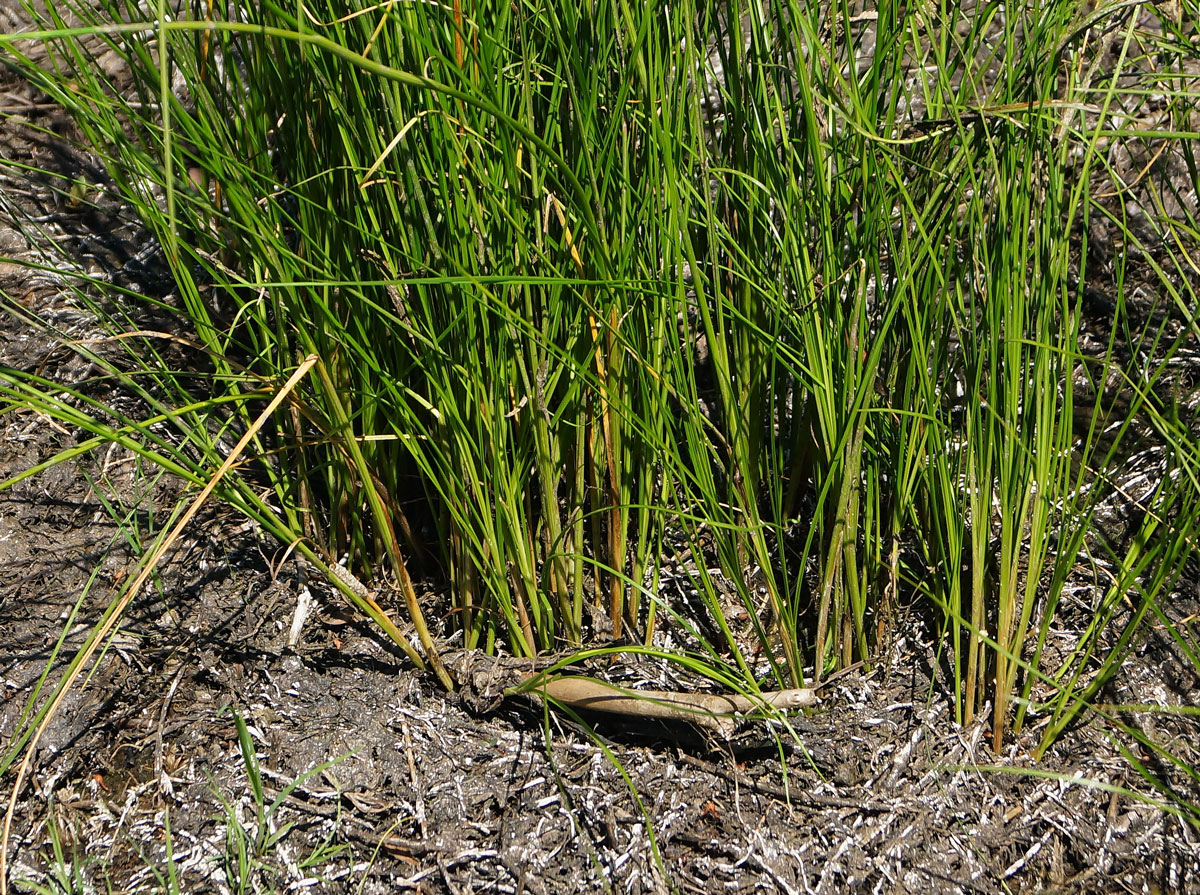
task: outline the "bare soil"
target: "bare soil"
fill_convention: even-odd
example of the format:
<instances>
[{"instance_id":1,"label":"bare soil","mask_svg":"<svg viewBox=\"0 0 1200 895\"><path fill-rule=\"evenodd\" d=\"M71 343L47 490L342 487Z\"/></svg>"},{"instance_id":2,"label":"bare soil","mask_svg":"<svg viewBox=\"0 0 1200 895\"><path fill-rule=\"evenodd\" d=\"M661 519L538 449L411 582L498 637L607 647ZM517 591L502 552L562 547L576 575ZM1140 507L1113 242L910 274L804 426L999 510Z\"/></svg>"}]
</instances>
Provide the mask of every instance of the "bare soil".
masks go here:
<instances>
[{"instance_id":1,"label":"bare soil","mask_svg":"<svg viewBox=\"0 0 1200 895\"><path fill-rule=\"evenodd\" d=\"M211 511L136 601L86 685L75 689L39 744L31 775L17 796L9 849L9 884L16 892L271 891L476 893L641 892L1200 892L1197 828L1159 806L1165 790L1196 804L1198 783L1095 714L1065 734L1038 765L1030 758L1040 732L1035 725L995 755L983 724L956 726L946 670L920 617L908 617L888 661L869 673L854 672L825 688L819 708L791 720L797 737L733 743L711 741L688 730L644 729L596 717L594 733L533 703L509 700L490 707L442 691L275 544L227 513ZM137 223L101 189L79 207L63 187L76 178L103 185L106 175L73 141L70 124L27 83L0 72L0 257L0 286L9 312L0 318L0 363L74 387L94 372L66 342L98 336L78 273L157 296L170 289ZM53 467L0 494L0 751L11 747L21 714L47 668L54 681L182 493L179 483L146 468L124 449L106 447ZM1167 631L1152 627L1105 699L1111 703L1195 706L1200 683ZM27 410L0 415L0 481L19 474L77 443L81 435ZM1119 719L1197 767L1200 723L1186 715L1137 713ZM255 744L273 840L255 852L259 818L231 707L244 716ZM1195 565L1168 612L1183 624L1200 610ZM286 645L297 602L306 589L318 603L294 650ZM1082 628L1090 611L1082 596L1073 616ZM1130 764L1140 762L1163 789L1157 791ZM89 394L106 399L104 382L89 382ZM239 835L249 838L248 855L239 866ZM1078 631L1054 632L1067 645ZM52 327L35 327L19 308Z\"/></svg>"}]
</instances>

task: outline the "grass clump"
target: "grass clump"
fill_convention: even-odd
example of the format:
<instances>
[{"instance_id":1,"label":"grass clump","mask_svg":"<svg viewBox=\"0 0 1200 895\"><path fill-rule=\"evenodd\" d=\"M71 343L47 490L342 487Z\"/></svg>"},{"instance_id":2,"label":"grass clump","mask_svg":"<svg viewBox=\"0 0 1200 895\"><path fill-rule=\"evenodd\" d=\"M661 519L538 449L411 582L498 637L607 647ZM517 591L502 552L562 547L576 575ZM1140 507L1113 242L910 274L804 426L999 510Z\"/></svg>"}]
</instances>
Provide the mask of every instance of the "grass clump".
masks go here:
<instances>
[{"instance_id":1,"label":"grass clump","mask_svg":"<svg viewBox=\"0 0 1200 895\"><path fill-rule=\"evenodd\" d=\"M118 190L159 238L176 287L173 304L206 367L202 376L156 363L156 336L130 334L120 375L186 440L187 451L152 441L147 421L94 430L101 441L120 437L194 481L220 463L220 432L249 426L252 390L280 382L308 355L320 363L257 446L263 461L224 488L224 496L327 569L344 556L364 575L389 565L429 659L437 653L412 576L445 581L452 601L444 621L470 646L528 655L607 637L652 642L663 623L697 636L686 644L747 680L789 685L883 653L900 607L923 606L943 633L961 722L991 705L994 747L1035 708L1049 717L1043 748L1098 694L1174 587L1194 542L1197 508L1195 393L1173 372L1196 334L1195 249L1195 43L1182 23L1149 18L1129 4L829 4L809 2L554 3L204 4L153 10L110 0L47 19L45 31L0 45L74 115ZM1094 622L1071 653L1042 660L1067 590L1091 561ZM657 586L668 544L687 545L699 606L666 615ZM49 384L6 370L8 399L49 408ZM1148 445L1154 449L1154 483L1131 488L1122 470ZM1132 522L1105 542L1096 529L1114 501L1134 510ZM107 49L125 61L132 86L118 88L92 60ZM1116 167L1119 147L1151 160L1135 183ZM52 47L51 68L24 56L33 40ZM1088 334L1097 317L1092 289L1104 293L1100 342Z\"/></svg>"}]
</instances>

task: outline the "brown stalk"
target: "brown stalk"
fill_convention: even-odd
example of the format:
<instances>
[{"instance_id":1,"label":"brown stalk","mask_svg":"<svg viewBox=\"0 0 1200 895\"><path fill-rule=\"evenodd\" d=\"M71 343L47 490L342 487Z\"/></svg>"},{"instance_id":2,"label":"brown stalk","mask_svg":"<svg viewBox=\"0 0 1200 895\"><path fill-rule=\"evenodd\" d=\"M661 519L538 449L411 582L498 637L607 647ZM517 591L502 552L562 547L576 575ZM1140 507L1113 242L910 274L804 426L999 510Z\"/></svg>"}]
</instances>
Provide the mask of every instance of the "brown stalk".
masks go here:
<instances>
[{"instance_id":1,"label":"brown stalk","mask_svg":"<svg viewBox=\"0 0 1200 895\"><path fill-rule=\"evenodd\" d=\"M569 676L549 680L532 691L573 709L624 715L629 717L691 723L725 734L731 734L743 716L761 715L766 710L786 711L814 706L817 700L816 691L808 688L766 692L754 698L736 694L695 693L651 690L628 690L600 680L583 676Z\"/></svg>"}]
</instances>

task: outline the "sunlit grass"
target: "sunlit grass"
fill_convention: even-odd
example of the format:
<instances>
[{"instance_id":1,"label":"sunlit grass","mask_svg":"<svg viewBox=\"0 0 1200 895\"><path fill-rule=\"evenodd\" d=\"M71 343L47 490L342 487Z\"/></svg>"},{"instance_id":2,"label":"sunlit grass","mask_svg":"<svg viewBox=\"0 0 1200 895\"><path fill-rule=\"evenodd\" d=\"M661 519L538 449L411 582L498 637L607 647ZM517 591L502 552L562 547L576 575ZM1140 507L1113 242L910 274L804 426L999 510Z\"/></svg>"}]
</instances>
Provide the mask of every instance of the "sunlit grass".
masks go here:
<instances>
[{"instance_id":1,"label":"sunlit grass","mask_svg":"<svg viewBox=\"0 0 1200 895\"><path fill-rule=\"evenodd\" d=\"M1047 718L1043 749L1098 695L1177 582L1194 542L1197 514L1195 394L1176 370L1196 334L1195 204L1161 198L1197 192L1195 45L1178 23L1148 21L1132 6L884 4L870 10L805 2L545 5L481 2L198 6L169 14L116 3L46 22L54 67L36 68L11 36L0 47L73 115L121 193L160 241L177 285L172 307L208 369L200 378L160 365L154 336L127 337L123 364L96 359L145 401L146 419L116 419L32 375L6 370L0 383L10 408L34 407L95 435L93 445L117 441L199 486L222 461L222 433L246 429L258 399L311 354L321 359L299 396L256 443L261 459L221 495L325 570L344 557L362 578L392 576L427 660L437 666L435 632L459 632L465 646L529 655L611 639L650 644L668 627L746 685L791 685L882 654L901 610L930 616L948 648L960 723L990 706L994 748L1033 711ZM1040 662L1066 586L1104 549L1095 532L1097 510L1119 496L1136 516L1092 583L1095 620L1063 663ZM1113 168L1120 147L1177 162L1142 230L1125 216L1148 195ZM689 545L701 618L676 615L657 588L668 542ZM1153 486L1127 491L1120 473L1136 449L1158 449ZM1103 347L1082 339L1088 288L1110 298ZM136 90L118 93L92 58L106 48L126 60ZM422 605L413 577L444 585L450 606ZM1091 222L1103 218L1112 246L1092 247ZM743 625L727 611L731 588Z\"/></svg>"}]
</instances>

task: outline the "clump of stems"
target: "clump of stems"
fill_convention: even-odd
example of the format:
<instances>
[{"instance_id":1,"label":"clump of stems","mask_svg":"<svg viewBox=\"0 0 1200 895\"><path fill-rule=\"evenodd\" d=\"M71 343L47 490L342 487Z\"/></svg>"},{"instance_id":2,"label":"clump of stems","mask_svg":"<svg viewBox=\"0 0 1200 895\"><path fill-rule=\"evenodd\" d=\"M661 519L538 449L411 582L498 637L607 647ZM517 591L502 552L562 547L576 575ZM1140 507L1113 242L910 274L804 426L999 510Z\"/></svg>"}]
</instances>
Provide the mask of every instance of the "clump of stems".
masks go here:
<instances>
[{"instance_id":1,"label":"clump of stems","mask_svg":"<svg viewBox=\"0 0 1200 895\"><path fill-rule=\"evenodd\" d=\"M261 447L260 488L241 487L236 500L327 565L345 556L364 577L390 567L419 631L427 630L413 575L445 583L451 598L443 623L468 645L526 655L611 637L652 643L664 624L686 629L711 661L787 687L882 654L901 607L924 606L946 639L960 722L992 704L993 746L1048 692L1048 743L1094 695L1177 579L1194 538L1197 494L1194 395L1170 386L1173 359L1195 332L1194 211L1157 217L1163 236L1152 247L1121 215L1133 193L1109 167L1113 145L1149 143L1199 184L1189 143L1198 91L1179 74L1197 49L1169 21L1146 33L1131 6L1091 10L1078 4L880 4L870 9L814 2L524 3L478 0L431 3L197 5L147 18L135 3L75 9L85 40L51 9L47 29L58 69L37 74L48 93L73 111L120 191L158 236L177 284L176 307L213 367L200 383L154 365L145 340L129 338L132 360L155 379L141 393L203 448L215 452L212 425L244 426L252 411L238 397L247 380L276 381L311 353L321 364ZM1096 588L1096 625L1062 665L1039 661L1067 585L1091 550L1096 512L1121 493L1141 512ZM1102 217L1169 303L1135 324L1123 253L1101 287L1112 295L1106 346L1081 339L1094 253L1087 234ZM680 616L657 587L669 543L686 545L697 604ZM1157 484L1131 495L1119 488L1118 470L1142 444L1159 450ZM99 46L127 60L138 100L115 90L93 60ZM1135 123L1152 88L1169 97L1170 111L1149 136ZM13 375L10 397L43 387Z\"/></svg>"}]
</instances>

